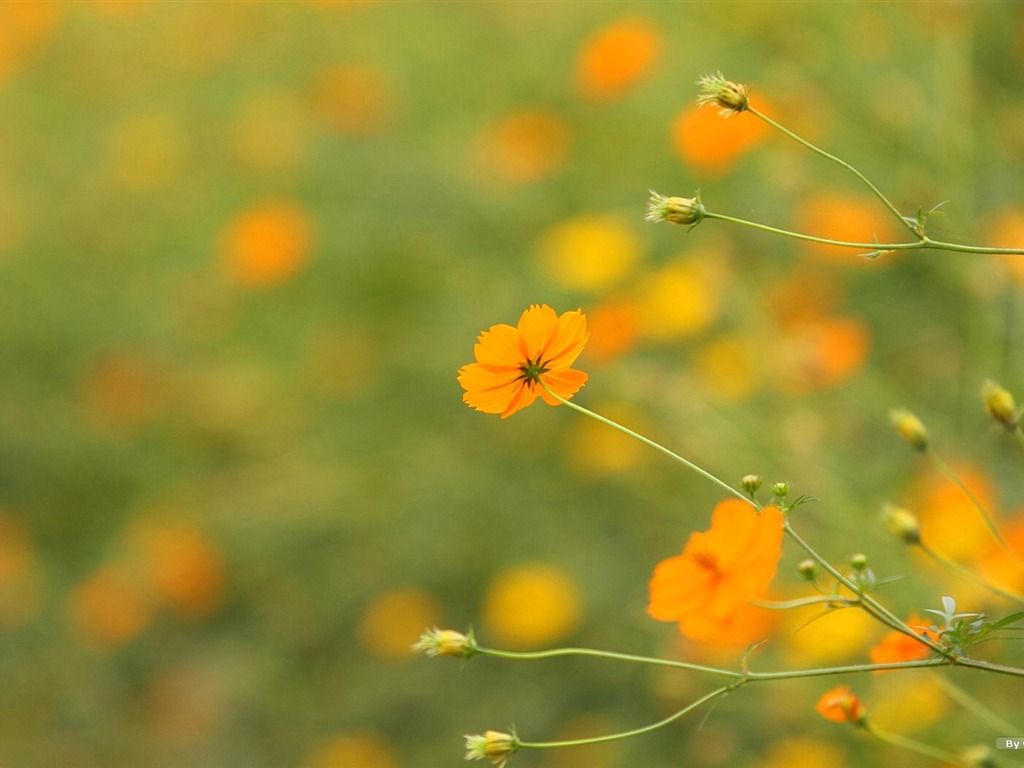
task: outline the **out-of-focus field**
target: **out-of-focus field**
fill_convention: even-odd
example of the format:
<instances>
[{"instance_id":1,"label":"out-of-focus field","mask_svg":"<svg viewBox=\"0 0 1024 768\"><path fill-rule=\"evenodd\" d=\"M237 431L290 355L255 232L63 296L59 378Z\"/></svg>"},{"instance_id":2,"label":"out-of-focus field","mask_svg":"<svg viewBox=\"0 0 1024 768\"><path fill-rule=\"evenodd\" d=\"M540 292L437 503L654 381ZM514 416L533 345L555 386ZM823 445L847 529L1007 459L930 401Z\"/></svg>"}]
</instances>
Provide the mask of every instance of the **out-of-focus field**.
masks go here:
<instances>
[{"instance_id":1,"label":"out-of-focus field","mask_svg":"<svg viewBox=\"0 0 1024 768\"><path fill-rule=\"evenodd\" d=\"M462 765L462 734L515 726L531 742L630 729L661 718L708 690L701 677L598 661L427 661L408 650L426 626L473 627L484 645L524 649L572 644L731 665L743 648L704 648L645 616L650 571L706 522L721 493L655 453L569 411L537 404L505 421L467 409L455 379L479 332L538 303L586 312L593 336L577 365L591 377L575 400L674 448L732 483L751 471L820 499L799 509L794 525L836 563L866 551L878 576L907 575L880 594L903 617L956 595L963 609L1007 613L1008 606L906 552L877 519L886 500L914 508L943 552L1017 590L969 503L893 434L886 412L904 405L924 418L941 453L1006 522L1010 539L1024 539L1024 459L983 414L977 389L989 377L1024 396L1024 259L921 252L870 260L708 220L693 230L642 221L648 190L702 198L711 210L838 239L902 238L903 233L853 177L743 115L726 120L694 104L697 76L718 70L751 86L755 105L858 167L908 213L949 200L931 224L937 237L1024 247L1024 9L1015 3L83 2L0 3L0 765L4 768L214 767L385 768ZM633 742L519 755L513 764L538 768L925 765L821 720L812 707L831 679L750 686L704 712ZM852 678L880 725L951 749L1004 736L964 715L928 674ZM781 615L754 663L760 670L864 661L883 630L848 610L795 630L812 615ZM962 674L956 680L1013 722L1024 722L1016 682ZM775 589L779 598L806 594L793 572L801 554L787 545ZM986 643L990 657L1020 663L1019 643Z\"/></svg>"}]
</instances>

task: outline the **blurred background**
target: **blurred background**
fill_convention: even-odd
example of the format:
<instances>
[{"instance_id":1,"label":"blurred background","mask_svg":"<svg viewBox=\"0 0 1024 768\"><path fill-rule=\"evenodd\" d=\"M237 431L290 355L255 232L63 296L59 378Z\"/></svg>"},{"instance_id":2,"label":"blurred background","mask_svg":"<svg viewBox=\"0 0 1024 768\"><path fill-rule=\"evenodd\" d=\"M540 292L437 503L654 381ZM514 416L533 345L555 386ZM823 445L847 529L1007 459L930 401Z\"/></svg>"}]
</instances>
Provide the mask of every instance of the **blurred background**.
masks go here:
<instances>
[{"instance_id":1,"label":"blurred background","mask_svg":"<svg viewBox=\"0 0 1024 768\"><path fill-rule=\"evenodd\" d=\"M743 648L704 648L644 614L652 567L706 526L720 492L650 451L567 410L537 405L505 421L467 409L455 379L479 332L538 303L586 312L593 336L577 365L591 375L577 401L665 443L730 482L754 472L820 499L800 509L795 526L835 563L865 551L879 576L907 575L881 594L901 616L956 595L963 609L1005 614L1009 607L907 553L877 519L886 500L918 512L935 548L1020 590L1024 583L993 548L971 505L892 432L886 412L897 405L913 409L931 429L936 447L1005 523L1009 539L1024 540L1022 452L986 420L977 390L990 377L1024 397L1024 261L922 251L874 261L709 221L692 230L642 222L648 190L702 198L711 210L839 239L903 236L854 178L748 117L694 109L696 77L717 70L748 84L763 111L856 165L909 214L948 200L931 233L965 242L1024 247L1024 9L1017 3L152 2L85 0L0 4L0 767L174 766L385 768L462 765L462 734L515 726L526 741L554 740L634 728L665 716L710 689L710 679L591 660L524 662L425 660L408 649L427 626L473 627L483 644L522 650L568 644L731 664ZM882 726L952 749L1001 736L963 714L929 675L903 674L752 686L670 727L627 743L517 755L522 767L851 766L873 763L929 764L870 743L813 714L818 695L839 681L853 683ZM756 669L862 662L884 632L851 612L835 612L797 631L814 613L777 616ZM1022 714L1016 685L975 674L953 677L1009 719ZM804 595L788 543L775 588L779 597ZM984 656L1020 664L1019 643L986 643Z\"/></svg>"}]
</instances>

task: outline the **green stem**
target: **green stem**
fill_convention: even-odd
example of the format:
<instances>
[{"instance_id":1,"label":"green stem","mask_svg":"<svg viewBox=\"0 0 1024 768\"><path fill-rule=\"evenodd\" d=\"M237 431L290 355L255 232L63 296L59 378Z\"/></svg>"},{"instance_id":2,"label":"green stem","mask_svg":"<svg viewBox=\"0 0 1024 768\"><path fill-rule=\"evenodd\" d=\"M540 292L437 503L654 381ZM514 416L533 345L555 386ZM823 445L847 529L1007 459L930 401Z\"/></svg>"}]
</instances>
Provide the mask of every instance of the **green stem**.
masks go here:
<instances>
[{"instance_id":1,"label":"green stem","mask_svg":"<svg viewBox=\"0 0 1024 768\"><path fill-rule=\"evenodd\" d=\"M560 396L553 392L538 378L537 380L547 393L564 405L599 422L615 429L657 450L701 476L715 484L730 494L760 510L761 506L754 500L737 489L729 485L714 475L658 443L611 420Z\"/></svg>"},{"instance_id":2,"label":"green stem","mask_svg":"<svg viewBox=\"0 0 1024 768\"><path fill-rule=\"evenodd\" d=\"M818 155L837 164L857 177L906 228L917 238L923 238L923 233L919 232L915 226L905 218L895 206L867 177L854 167L845 161L831 154L803 138L756 109L748 105L746 110L767 124L791 138Z\"/></svg>"},{"instance_id":3,"label":"green stem","mask_svg":"<svg viewBox=\"0 0 1024 768\"><path fill-rule=\"evenodd\" d=\"M1024 596L1003 589L991 583L972 570L948 558L929 547L919 538L916 543L920 550L939 563L958 574L979 584L991 592L1006 599L1019 603L1024 605Z\"/></svg>"},{"instance_id":4,"label":"green stem","mask_svg":"<svg viewBox=\"0 0 1024 768\"><path fill-rule=\"evenodd\" d=\"M730 677L743 682L758 682L872 672L948 666L953 662L942 658L883 663L870 663L818 668L761 672L742 672L721 668L644 656L570 647L534 652L522 652L501 650L479 647L476 652L481 654L509 660L538 660L566 656L582 656L602 658L615 661L623 661L695 671Z\"/></svg>"},{"instance_id":5,"label":"green stem","mask_svg":"<svg viewBox=\"0 0 1024 768\"><path fill-rule=\"evenodd\" d=\"M926 247L921 241L906 243L871 243L851 241L844 241L810 235L767 225L715 212L705 209L703 214L706 219L715 219L768 232L774 234L801 240L841 247L854 248L871 251L917 250Z\"/></svg>"},{"instance_id":6,"label":"green stem","mask_svg":"<svg viewBox=\"0 0 1024 768\"><path fill-rule=\"evenodd\" d=\"M1019 733L1021 730L992 711L982 703L961 688L950 681L944 675L933 673L934 678L944 690L947 695L999 734Z\"/></svg>"},{"instance_id":7,"label":"green stem","mask_svg":"<svg viewBox=\"0 0 1024 768\"><path fill-rule=\"evenodd\" d=\"M1016 248L1004 248L969 245L936 240L925 236L914 242L888 243L845 241L811 235L783 229L736 217L711 211L704 208L703 218L714 219L755 229L777 235L839 247L870 251L885 251L938 250L976 254L1005 255L1024 255L1024 249Z\"/></svg>"},{"instance_id":8,"label":"green stem","mask_svg":"<svg viewBox=\"0 0 1024 768\"><path fill-rule=\"evenodd\" d=\"M925 644L934 651L944 657L948 657L948 651L928 637L919 635L911 628L868 594L863 593L860 589L834 567L794 531L787 518L784 523L784 530L799 546L840 583L859 598L857 602L864 610L882 623Z\"/></svg>"},{"instance_id":9,"label":"green stem","mask_svg":"<svg viewBox=\"0 0 1024 768\"><path fill-rule=\"evenodd\" d=\"M819 595L785 601L775 601L752 599L748 602L755 606L772 610L782 610L824 603L831 607L836 606L849 607L857 605L860 601L855 598L845 598L832 595Z\"/></svg>"},{"instance_id":10,"label":"green stem","mask_svg":"<svg viewBox=\"0 0 1024 768\"><path fill-rule=\"evenodd\" d=\"M536 660L567 656L587 656L619 661L624 661L696 671L741 679L745 677L743 673L730 670L686 662L584 648L571 647L529 652L509 651L478 647L476 653L512 660Z\"/></svg>"},{"instance_id":11,"label":"green stem","mask_svg":"<svg viewBox=\"0 0 1024 768\"><path fill-rule=\"evenodd\" d=\"M734 686L721 686L664 719L646 726L623 732L593 737L570 740L547 742L519 742L517 746L521 748L539 748L537 749L587 745L629 738L651 732L673 722L705 703L713 699L726 694L732 690Z\"/></svg>"},{"instance_id":12,"label":"green stem","mask_svg":"<svg viewBox=\"0 0 1024 768\"><path fill-rule=\"evenodd\" d=\"M986 526L1001 548L1018 567L1024 570L1024 565L1006 541L996 525L993 519L977 496L962 479L931 447L927 446L924 451L936 468L945 478L957 486L967 497L972 505L982 518Z\"/></svg>"},{"instance_id":13,"label":"green stem","mask_svg":"<svg viewBox=\"0 0 1024 768\"><path fill-rule=\"evenodd\" d=\"M883 730L872 724L869 720L865 719L861 724L865 731L881 741L946 763L968 768L968 764L962 761L954 754L945 750L893 733Z\"/></svg>"}]
</instances>

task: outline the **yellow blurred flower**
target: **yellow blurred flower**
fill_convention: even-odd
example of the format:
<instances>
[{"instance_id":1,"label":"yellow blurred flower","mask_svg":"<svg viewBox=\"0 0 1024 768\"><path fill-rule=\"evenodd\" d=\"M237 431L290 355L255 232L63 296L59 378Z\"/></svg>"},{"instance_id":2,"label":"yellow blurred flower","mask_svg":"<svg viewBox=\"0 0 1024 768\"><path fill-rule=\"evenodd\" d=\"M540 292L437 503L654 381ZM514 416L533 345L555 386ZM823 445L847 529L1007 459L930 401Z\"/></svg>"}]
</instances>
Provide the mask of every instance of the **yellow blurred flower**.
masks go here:
<instances>
[{"instance_id":1,"label":"yellow blurred flower","mask_svg":"<svg viewBox=\"0 0 1024 768\"><path fill-rule=\"evenodd\" d=\"M541 563L528 563L510 567L500 572L488 588L483 609L488 640L512 648L536 648L564 638L576 629L581 619L581 606L577 586L565 571L555 566Z\"/></svg>"},{"instance_id":2,"label":"yellow blurred flower","mask_svg":"<svg viewBox=\"0 0 1024 768\"><path fill-rule=\"evenodd\" d=\"M747 340L736 335L724 335L712 340L698 351L695 360L696 372L705 389L714 399L722 401L737 401L748 397L759 387L762 374L756 350Z\"/></svg>"},{"instance_id":3,"label":"yellow blurred flower","mask_svg":"<svg viewBox=\"0 0 1024 768\"><path fill-rule=\"evenodd\" d=\"M877 633L878 623L863 611L851 608L834 610L806 623L821 612L821 606L810 606L806 608L787 611L784 618L792 628L791 632L779 631L779 636L785 638L785 654L793 664L812 665L863 657Z\"/></svg>"},{"instance_id":4,"label":"yellow blurred flower","mask_svg":"<svg viewBox=\"0 0 1024 768\"><path fill-rule=\"evenodd\" d=\"M641 257L642 246L633 229L623 218L613 215L592 214L579 216L556 224L543 233L537 247L537 254L540 266L549 278L562 287L577 290L598 290L607 288L624 278Z\"/></svg>"},{"instance_id":5,"label":"yellow blurred flower","mask_svg":"<svg viewBox=\"0 0 1024 768\"><path fill-rule=\"evenodd\" d=\"M392 744L379 734L367 731L343 733L331 737L317 745L313 749L301 764L301 768L395 768L399 765L396 751Z\"/></svg>"},{"instance_id":6,"label":"yellow blurred flower","mask_svg":"<svg viewBox=\"0 0 1024 768\"><path fill-rule=\"evenodd\" d=\"M590 419L577 419L572 423L569 438L568 456L572 465L584 474L616 475L636 467L648 454L648 449L640 442L618 431ZM618 423L625 424L641 434L649 434L643 413L629 406L612 404L597 405L594 410Z\"/></svg>"},{"instance_id":7,"label":"yellow blurred flower","mask_svg":"<svg viewBox=\"0 0 1024 768\"><path fill-rule=\"evenodd\" d=\"M403 658L415 655L413 647L425 627L438 625L440 612L434 596L420 589L412 588L400 588L377 595L366 608L358 624L358 635L361 645L369 655L379 658Z\"/></svg>"},{"instance_id":8,"label":"yellow blurred flower","mask_svg":"<svg viewBox=\"0 0 1024 768\"><path fill-rule=\"evenodd\" d=\"M936 680L923 675L904 676L893 674L880 679L876 685L877 690L872 699L872 721L886 731L903 734L910 733L932 724L942 718L949 709L949 698Z\"/></svg>"},{"instance_id":9,"label":"yellow blurred flower","mask_svg":"<svg viewBox=\"0 0 1024 768\"><path fill-rule=\"evenodd\" d=\"M244 212L228 224L223 234L221 256L228 278L240 286L251 288L263 288L278 285L291 279L308 261L314 237L314 224L311 217L302 207L291 201L281 200L263 203Z\"/></svg>"},{"instance_id":10,"label":"yellow blurred flower","mask_svg":"<svg viewBox=\"0 0 1024 768\"><path fill-rule=\"evenodd\" d=\"M640 281L636 295L639 308L642 334L656 340L665 340L694 335L707 329L718 315L722 275L713 268L690 258L678 259L647 275Z\"/></svg>"},{"instance_id":11,"label":"yellow blurred flower","mask_svg":"<svg viewBox=\"0 0 1024 768\"><path fill-rule=\"evenodd\" d=\"M638 82L650 74L661 52L662 40L660 32L646 19L635 17L624 17L599 30L587 39L579 54L577 64L576 83L579 93L585 98L597 101L608 101L621 97Z\"/></svg>"},{"instance_id":12,"label":"yellow blurred flower","mask_svg":"<svg viewBox=\"0 0 1024 768\"><path fill-rule=\"evenodd\" d=\"M841 768L845 763L845 755L839 747L830 742L809 737L796 737L794 738L782 738L770 744L759 764L758 768Z\"/></svg>"}]
</instances>

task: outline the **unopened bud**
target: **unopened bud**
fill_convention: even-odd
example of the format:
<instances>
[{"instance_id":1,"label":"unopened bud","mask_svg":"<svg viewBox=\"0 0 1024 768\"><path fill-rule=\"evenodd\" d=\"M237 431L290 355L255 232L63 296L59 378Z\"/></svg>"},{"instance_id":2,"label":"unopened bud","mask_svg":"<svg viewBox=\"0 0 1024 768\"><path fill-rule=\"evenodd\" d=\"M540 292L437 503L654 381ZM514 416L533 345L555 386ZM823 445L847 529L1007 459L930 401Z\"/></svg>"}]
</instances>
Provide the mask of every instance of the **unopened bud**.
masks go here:
<instances>
[{"instance_id":1,"label":"unopened bud","mask_svg":"<svg viewBox=\"0 0 1024 768\"><path fill-rule=\"evenodd\" d=\"M650 189L650 194L645 221L657 223L664 221L676 224L694 226L704 218L706 210L700 200L699 194L693 198L676 197L664 196Z\"/></svg>"},{"instance_id":2,"label":"unopened bud","mask_svg":"<svg viewBox=\"0 0 1024 768\"><path fill-rule=\"evenodd\" d=\"M849 562L851 567L856 571L864 571L868 565L868 556L862 553L858 553L851 556Z\"/></svg>"},{"instance_id":3,"label":"unopened bud","mask_svg":"<svg viewBox=\"0 0 1024 768\"><path fill-rule=\"evenodd\" d=\"M749 107L747 86L726 80L720 71L712 75L702 76L696 83L701 89L697 99L698 105L716 104L722 108L721 113L726 116L744 111Z\"/></svg>"},{"instance_id":4,"label":"unopened bud","mask_svg":"<svg viewBox=\"0 0 1024 768\"><path fill-rule=\"evenodd\" d=\"M483 734L471 735L465 735L466 760L488 759L497 766L504 766L507 761L519 749L519 741L515 735L497 731L489 730Z\"/></svg>"},{"instance_id":5,"label":"unopened bud","mask_svg":"<svg viewBox=\"0 0 1024 768\"><path fill-rule=\"evenodd\" d=\"M907 442L919 451L925 451L928 446L928 432L924 425L916 415L904 409L893 409L889 414L891 422L900 436Z\"/></svg>"},{"instance_id":6,"label":"unopened bud","mask_svg":"<svg viewBox=\"0 0 1024 768\"><path fill-rule=\"evenodd\" d=\"M981 393L985 409L989 416L1006 428L1012 430L1016 429L1019 424L1020 416L1013 396L1010 392L993 381L989 380L984 383Z\"/></svg>"},{"instance_id":7,"label":"unopened bud","mask_svg":"<svg viewBox=\"0 0 1024 768\"><path fill-rule=\"evenodd\" d=\"M800 574L805 580L810 581L814 580L820 573L821 569L818 563L810 559L806 559L797 564L797 569Z\"/></svg>"},{"instance_id":8,"label":"unopened bud","mask_svg":"<svg viewBox=\"0 0 1024 768\"><path fill-rule=\"evenodd\" d=\"M428 656L442 656L467 658L475 654L477 650L476 642L471 631L468 636L455 630L442 630L435 627L423 633L417 643L412 646L413 650L423 653Z\"/></svg>"},{"instance_id":9,"label":"unopened bud","mask_svg":"<svg viewBox=\"0 0 1024 768\"><path fill-rule=\"evenodd\" d=\"M776 482L771 487L772 494L778 498L783 498L789 494L790 490L789 484L784 482Z\"/></svg>"},{"instance_id":10,"label":"unopened bud","mask_svg":"<svg viewBox=\"0 0 1024 768\"><path fill-rule=\"evenodd\" d=\"M916 515L904 508L889 504L885 504L882 513L882 518L892 533L897 536L906 544L916 544L920 542L920 524Z\"/></svg>"},{"instance_id":11,"label":"unopened bud","mask_svg":"<svg viewBox=\"0 0 1024 768\"><path fill-rule=\"evenodd\" d=\"M741 480L741 486L747 494L752 495L758 490L759 490L762 484L762 480L760 476L752 474L747 474Z\"/></svg>"}]
</instances>

